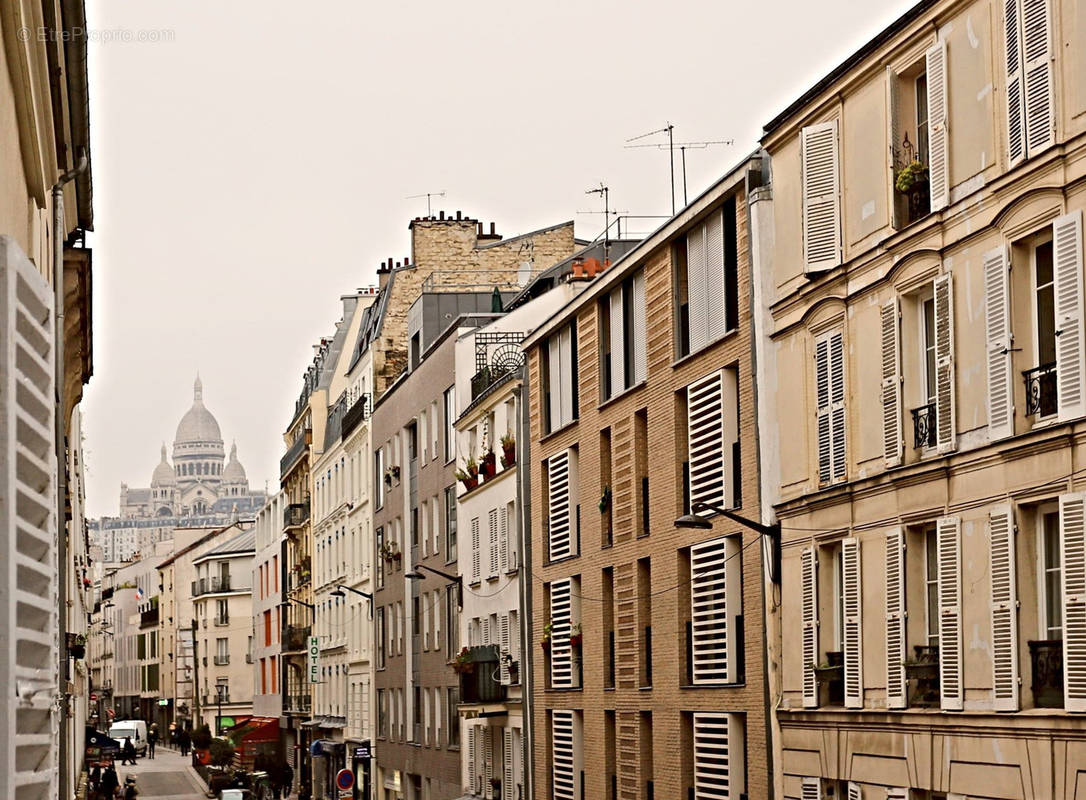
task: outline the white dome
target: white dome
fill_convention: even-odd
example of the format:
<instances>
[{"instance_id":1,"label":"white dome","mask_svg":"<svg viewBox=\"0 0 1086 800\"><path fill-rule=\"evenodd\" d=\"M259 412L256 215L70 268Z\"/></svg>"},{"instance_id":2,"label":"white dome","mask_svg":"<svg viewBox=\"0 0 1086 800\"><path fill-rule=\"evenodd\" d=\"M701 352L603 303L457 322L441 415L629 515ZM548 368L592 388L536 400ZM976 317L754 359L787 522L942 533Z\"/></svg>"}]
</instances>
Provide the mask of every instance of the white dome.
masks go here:
<instances>
[{"instance_id":1,"label":"white dome","mask_svg":"<svg viewBox=\"0 0 1086 800\"><path fill-rule=\"evenodd\" d=\"M233 443L231 448L229 461L225 467L223 473L223 483L237 483L242 484L247 483L247 476L243 467L237 459L237 452L236 443Z\"/></svg>"},{"instance_id":2,"label":"white dome","mask_svg":"<svg viewBox=\"0 0 1086 800\"><path fill-rule=\"evenodd\" d=\"M154 470L151 485L152 487L165 486L173 486L177 484L177 479L173 469L169 464L167 460L167 451L164 443L161 450L161 460Z\"/></svg>"},{"instance_id":3,"label":"white dome","mask_svg":"<svg viewBox=\"0 0 1086 800\"><path fill-rule=\"evenodd\" d=\"M192 406L182 418L177 428L174 444L176 457L176 448L178 444L201 443L222 443L222 438L219 426L213 415L204 407L202 399L202 383L197 376L194 386L194 401Z\"/></svg>"}]
</instances>

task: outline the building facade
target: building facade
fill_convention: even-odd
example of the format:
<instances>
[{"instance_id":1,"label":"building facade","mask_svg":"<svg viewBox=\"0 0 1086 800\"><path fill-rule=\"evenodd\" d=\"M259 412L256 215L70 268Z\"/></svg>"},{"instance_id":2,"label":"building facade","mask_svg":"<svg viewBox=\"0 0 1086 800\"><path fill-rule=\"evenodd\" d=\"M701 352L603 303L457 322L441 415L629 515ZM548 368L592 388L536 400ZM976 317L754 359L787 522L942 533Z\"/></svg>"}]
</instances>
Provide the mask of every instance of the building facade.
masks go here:
<instances>
[{"instance_id":1,"label":"building facade","mask_svg":"<svg viewBox=\"0 0 1086 800\"><path fill-rule=\"evenodd\" d=\"M283 545L282 526L285 503L283 494L279 492L272 496L257 516L254 527L255 537L252 583L253 589L253 712L255 716L280 719L283 709L281 656L283 623Z\"/></svg>"}]
</instances>

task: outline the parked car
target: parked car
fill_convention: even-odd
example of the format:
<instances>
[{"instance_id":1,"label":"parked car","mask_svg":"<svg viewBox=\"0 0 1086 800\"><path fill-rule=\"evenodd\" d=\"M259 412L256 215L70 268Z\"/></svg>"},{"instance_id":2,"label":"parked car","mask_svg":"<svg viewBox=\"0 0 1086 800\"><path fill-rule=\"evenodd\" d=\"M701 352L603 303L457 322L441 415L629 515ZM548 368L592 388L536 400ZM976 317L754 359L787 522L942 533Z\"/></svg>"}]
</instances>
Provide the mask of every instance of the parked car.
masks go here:
<instances>
[{"instance_id":1,"label":"parked car","mask_svg":"<svg viewBox=\"0 0 1086 800\"><path fill-rule=\"evenodd\" d=\"M126 738L130 738L135 748L138 756L142 757L147 754L148 743L146 722L142 720L122 720L113 722L108 733L109 737L119 742L122 747Z\"/></svg>"}]
</instances>

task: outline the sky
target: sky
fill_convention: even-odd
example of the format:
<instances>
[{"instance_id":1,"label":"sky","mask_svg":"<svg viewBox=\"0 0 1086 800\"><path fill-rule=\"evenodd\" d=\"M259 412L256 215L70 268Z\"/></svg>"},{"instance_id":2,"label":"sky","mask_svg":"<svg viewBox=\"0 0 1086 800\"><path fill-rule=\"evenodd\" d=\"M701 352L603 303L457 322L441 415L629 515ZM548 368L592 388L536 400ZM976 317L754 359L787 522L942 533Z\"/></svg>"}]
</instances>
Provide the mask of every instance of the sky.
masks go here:
<instances>
[{"instance_id":1,"label":"sky","mask_svg":"<svg viewBox=\"0 0 1086 800\"><path fill-rule=\"evenodd\" d=\"M724 1L554 0L533 4L501 2L318 2L302 4L246 0L87 0L94 193L94 372L83 401L89 514L116 514L120 482L147 487L163 441L171 448L177 423L191 404L196 372L229 448L233 439L253 487L276 490L283 438L315 341L334 330L343 293L372 284L380 261L410 254L409 219L426 213L426 193L446 192L432 207L492 222L508 237L573 218L579 237L594 239L603 225L600 199L585 192L606 183L613 208L632 216L671 213L668 151L625 147L626 140L673 124L676 142L734 140L734 144L687 150L688 196L692 199L755 147L763 124L912 5L912 0ZM660 220L639 220L632 227L646 233Z\"/></svg>"}]
</instances>

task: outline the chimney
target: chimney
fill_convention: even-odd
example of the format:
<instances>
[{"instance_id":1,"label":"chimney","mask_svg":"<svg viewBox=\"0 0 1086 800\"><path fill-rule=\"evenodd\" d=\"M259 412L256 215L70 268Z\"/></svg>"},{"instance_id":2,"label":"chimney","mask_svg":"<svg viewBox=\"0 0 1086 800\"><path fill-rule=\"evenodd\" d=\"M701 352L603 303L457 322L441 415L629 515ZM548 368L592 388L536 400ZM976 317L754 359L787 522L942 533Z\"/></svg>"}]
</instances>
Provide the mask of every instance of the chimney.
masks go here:
<instances>
[{"instance_id":1,"label":"chimney","mask_svg":"<svg viewBox=\"0 0 1086 800\"><path fill-rule=\"evenodd\" d=\"M445 217L445 213L443 210L439 211L439 220L444 221Z\"/></svg>"},{"instance_id":2,"label":"chimney","mask_svg":"<svg viewBox=\"0 0 1086 800\"><path fill-rule=\"evenodd\" d=\"M497 241L502 239L501 235L497 234L495 229L496 225L491 221L489 233L483 233L483 226L480 222L478 238L482 240L493 241Z\"/></svg>"},{"instance_id":3,"label":"chimney","mask_svg":"<svg viewBox=\"0 0 1086 800\"><path fill-rule=\"evenodd\" d=\"M461 221L461 211L457 209L456 214L456 219L457 221Z\"/></svg>"},{"instance_id":4,"label":"chimney","mask_svg":"<svg viewBox=\"0 0 1086 800\"><path fill-rule=\"evenodd\" d=\"M378 283L378 290L383 290L387 284L390 271L389 267L386 264L386 262L381 262L381 264L377 271Z\"/></svg>"}]
</instances>

